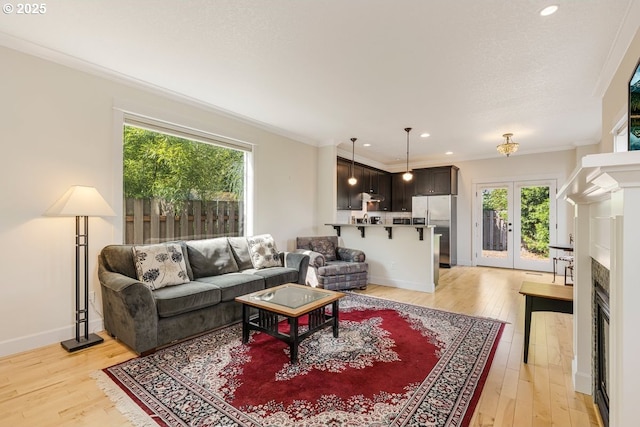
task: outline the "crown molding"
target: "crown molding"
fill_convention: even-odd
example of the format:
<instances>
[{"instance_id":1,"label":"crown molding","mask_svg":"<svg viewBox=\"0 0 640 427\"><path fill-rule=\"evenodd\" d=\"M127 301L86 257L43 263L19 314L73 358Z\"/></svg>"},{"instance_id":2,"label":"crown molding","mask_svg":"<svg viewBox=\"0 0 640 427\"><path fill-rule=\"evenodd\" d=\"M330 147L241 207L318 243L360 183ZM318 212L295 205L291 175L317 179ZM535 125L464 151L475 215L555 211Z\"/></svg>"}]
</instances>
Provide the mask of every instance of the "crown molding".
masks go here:
<instances>
[{"instance_id":1,"label":"crown molding","mask_svg":"<svg viewBox=\"0 0 640 427\"><path fill-rule=\"evenodd\" d=\"M629 47L638 29L638 22L640 22L640 0L630 0L627 10L622 23L617 33L601 71L593 91L592 95L599 99L603 98Z\"/></svg>"}]
</instances>

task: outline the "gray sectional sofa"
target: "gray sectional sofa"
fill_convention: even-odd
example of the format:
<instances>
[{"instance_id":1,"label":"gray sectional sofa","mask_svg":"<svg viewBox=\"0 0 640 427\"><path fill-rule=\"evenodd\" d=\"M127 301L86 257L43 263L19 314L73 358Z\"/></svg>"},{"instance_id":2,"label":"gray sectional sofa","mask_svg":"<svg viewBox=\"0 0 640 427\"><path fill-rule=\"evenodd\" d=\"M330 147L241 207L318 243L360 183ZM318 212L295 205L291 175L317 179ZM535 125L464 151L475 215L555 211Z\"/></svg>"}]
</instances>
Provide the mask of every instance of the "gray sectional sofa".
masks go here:
<instances>
[{"instance_id":1,"label":"gray sectional sofa","mask_svg":"<svg viewBox=\"0 0 640 427\"><path fill-rule=\"evenodd\" d=\"M162 346L241 320L242 312L241 305L234 301L235 297L263 289L287 283L305 284L309 259L307 255L296 253L280 253L274 248L273 261L254 266L261 256L260 247L255 245L257 239L242 237L222 237L212 239L172 242L166 243L171 250L167 255L158 256L150 252L150 257L137 246L129 245L111 245L104 248L99 255L99 278L101 286L104 315L104 325L107 332L140 354L150 353ZM158 278L164 270L155 268L142 271L140 262L153 257L165 261L179 261L181 270L178 274L186 283L158 286Z\"/></svg>"}]
</instances>

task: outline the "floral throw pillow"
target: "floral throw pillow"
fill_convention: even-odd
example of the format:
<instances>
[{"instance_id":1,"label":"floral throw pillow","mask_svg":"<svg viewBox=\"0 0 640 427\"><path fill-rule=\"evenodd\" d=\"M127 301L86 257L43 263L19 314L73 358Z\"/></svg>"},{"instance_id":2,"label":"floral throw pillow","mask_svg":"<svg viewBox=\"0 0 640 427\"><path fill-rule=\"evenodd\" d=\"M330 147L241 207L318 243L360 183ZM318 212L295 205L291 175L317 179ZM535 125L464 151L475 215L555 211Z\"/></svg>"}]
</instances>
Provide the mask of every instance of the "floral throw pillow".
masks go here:
<instances>
[{"instance_id":1,"label":"floral throw pillow","mask_svg":"<svg viewBox=\"0 0 640 427\"><path fill-rule=\"evenodd\" d=\"M278 267L282 266L278 251L273 238L270 234L265 234L247 238L248 246L251 259L254 268L259 269L271 267Z\"/></svg>"},{"instance_id":2,"label":"floral throw pillow","mask_svg":"<svg viewBox=\"0 0 640 427\"><path fill-rule=\"evenodd\" d=\"M156 244L158 245L136 246L133 247L133 254L137 272L138 280L146 285L152 290L159 289L163 287L182 284L190 281L187 273L185 260L180 245L176 244Z\"/></svg>"},{"instance_id":3,"label":"floral throw pillow","mask_svg":"<svg viewBox=\"0 0 640 427\"><path fill-rule=\"evenodd\" d=\"M311 240L310 245L312 251L320 253L325 257L326 261L332 261L336 260L336 249L334 243L329 240L321 239L316 240Z\"/></svg>"}]
</instances>

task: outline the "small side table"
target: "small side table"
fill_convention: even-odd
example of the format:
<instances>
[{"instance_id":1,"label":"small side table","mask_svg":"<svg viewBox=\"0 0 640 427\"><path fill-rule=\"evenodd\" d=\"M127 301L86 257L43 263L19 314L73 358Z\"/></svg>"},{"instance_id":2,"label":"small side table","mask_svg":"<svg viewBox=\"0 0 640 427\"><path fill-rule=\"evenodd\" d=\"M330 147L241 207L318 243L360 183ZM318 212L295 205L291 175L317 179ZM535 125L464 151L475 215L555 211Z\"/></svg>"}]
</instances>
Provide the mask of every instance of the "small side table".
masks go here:
<instances>
[{"instance_id":1,"label":"small side table","mask_svg":"<svg viewBox=\"0 0 640 427\"><path fill-rule=\"evenodd\" d=\"M528 359L530 336L531 318L533 312L538 311L560 312L561 313L573 314L573 287L567 287L559 285L531 282L525 282L522 283L519 293L525 295L526 299L525 304L525 322L524 359L524 363L527 363Z\"/></svg>"}]
</instances>

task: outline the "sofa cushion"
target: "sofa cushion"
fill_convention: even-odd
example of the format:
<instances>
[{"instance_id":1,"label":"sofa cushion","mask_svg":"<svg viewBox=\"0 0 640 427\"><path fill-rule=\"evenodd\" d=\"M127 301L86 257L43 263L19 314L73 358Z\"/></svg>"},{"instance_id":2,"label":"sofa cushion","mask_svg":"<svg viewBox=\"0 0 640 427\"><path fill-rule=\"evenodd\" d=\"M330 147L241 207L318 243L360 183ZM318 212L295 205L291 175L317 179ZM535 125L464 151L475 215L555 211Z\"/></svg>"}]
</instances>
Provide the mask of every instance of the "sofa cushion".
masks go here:
<instances>
[{"instance_id":1,"label":"sofa cushion","mask_svg":"<svg viewBox=\"0 0 640 427\"><path fill-rule=\"evenodd\" d=\"M153 295L155 299L157 312L159 317L170 317L194 310L218 304L221 300L222 293L219 288L206 283L195 281L190 282L179 286L166 287L153 291Z\"/></svg>"},{"instance_id":2,"label":"sofa cushion","mask_svg":"<svg viewBox=\"0 0 640 427\"><path fill-rule=\"evenodd\" d=\"M213 286L219 289L221 293L221 301L231 301L236 297L260 290L264 289L264 280L261 276L238 273L230 273L226 275L203 277L196 280Z\"/></svg>"},{"instance_id":3,"label":"sofa cushion","mask_svg":"<svg viewBox=\"0 0 640 427\"><path fill-rule=\"evenodd\" d=\"M253 268L253 267L246 237L228 237L228 240L237 264L240 271Z\"/></svg>"},{"instance_id":4,"label":"sofa cushion","mask_svg":"<svg viewBox=\"0 0 640 427\"><path fill-rule=\"evenodd\" d=\"M298 270L296 269L285 267L270 267L272 268L258 269L250 269L242 271L240 273L249 274L253 274L264 278L267 288L273 287L287 283L298 283Z\"/></svg>"},{"instance_id":5,"label":"sofa cushion","mask_svg":"<svg viewBox=\"0 0 640 427\"><path fill-rule=\"evenodd\" d=\"M101 250L100 257L101 261L107 270L116 273L121 274L134 279L137 279L137 272L134 260L133 250L133 245L108 245Z\"/></svg>"},{"instance_id":6,"label":"sofa cushion","mask_svg":"<svg viewBox=\"0 0 640 427\"><path fill-rule=\"evenodd\" d=\"M185 260L180 245L176 244L154 244L156 245L134 246L132 249L136 267L138 280L146 285L152 290L160 289L166 286L178 285L186 283L190 281L186 270Z\"/></svg>"},{"instance_id":7,"label":"sofa cushion","mask_svg":"<svg viewBox=\"0 0 640 427\"><path fill-rule=\"evenodd\" d=\"M259 236L248 237L247 241L252 263L254 269L260 269L270 267L278 267L282 266L281 260L273 237L269 234L257 235Z\"/></svg>"},{"instance_id":8,"label":"sofa cushion","mask_svg":"<svg viewBox=\"0 0 640 427\"><path fill-rule=\"evenodd\" d=\"M332 261L336 260L336 247L333 242L327 239L315 239L310 241L310 246L311 250L319 253L323 255L326 261Z\"/></svg>"},{"instance_id":9,"label":"sofa cushion","mask_svg":"<svg viewBox=\"0 0 640 427\"><path fill-rule=\"evenodd\" d=\"M368 263L358 263L339 261L331 261L333 262L328 262L325 266L318 268L318 275L324 276L328 276L359 273L368 271Z\"/></svg>"},{"instance_id":10,"label":"sofa cushion","mask_svg":"<svg viewBox=\"0 0 640 427\"><path fill-rule=\"evenodd\" d=\"M215 238L211 239L187 241L187 250L194 278L197 279L204 277L219 275L238 271L238 267L232 252L227 238Z\"/></svg>"}]
</instances>

